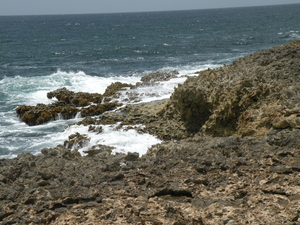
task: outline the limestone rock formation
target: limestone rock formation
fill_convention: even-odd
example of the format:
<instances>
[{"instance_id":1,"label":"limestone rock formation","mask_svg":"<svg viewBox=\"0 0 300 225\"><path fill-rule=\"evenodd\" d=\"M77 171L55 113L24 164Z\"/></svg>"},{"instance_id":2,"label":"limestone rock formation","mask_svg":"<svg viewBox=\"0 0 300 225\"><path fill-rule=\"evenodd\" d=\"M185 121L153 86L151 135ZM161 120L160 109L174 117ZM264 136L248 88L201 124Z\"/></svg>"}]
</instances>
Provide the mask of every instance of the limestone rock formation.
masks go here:
<instances>
[{"instance_id":1,"label":"limestone rock formation","mask_svg":"<svg viewBox=\"0 0 300 225\"><path fill-rule=\"evenodd\" d=\"M83 117L99 115L106 111L112 110L122 105L121 103L115 102L107 102L102 104L103 95L95 93L87 93L81 92L75 93L66 89L67 88L62 88L51 92L47 93L47 97L51 99L55 97L58 101L48 105L42 104L38 104L35 106L20 106L16 108L16 112L22 121L31 126L43 124L52 120L61 119L71 119L75 117L78 113ZM109 96L106 92L105 96ZM110 86L107 88L110 89Z\"/></svg>"},{"instance_id":2,"label":"limestone rock formation","mask_svg":"<svg viewBox=\"0 0 300 225\"><path fill-rule=\"evenodd\" d=\"M81 107L91 105L89 104L93 103L97 104L102 102L103 97L101 94L95 93L87 93L81 92L75 93L71 91L67 90L64 86L64 88L58 89L54 91L47 93L47 97L50 99L52 99L54 97L60 101L62 101L68 104L71 104L77 107Z\"/></svg>"},{"instance_id":3,"label":"limestone rock formation","mask_svg":"<svg viewBox=\"0 0 300 225\"><path fill-rule=\"evenodd\" d=\"M179 75L178 71L172 71L170 72L157 72L151 73L142 77L141 80L141 82L137 84L137 86L141 86L152 85L159 81L166 81L171 79L177 77L178 73Z\"/></svg>"},{"instance_id":4,"label":"limestone rock formation","mask_svg":"<svg viewBox=\"0 0 300 225\"><path fill-rule=\"evenodd\" d=\"M165 109L169 103L168 99L163 101L154 102L146 103L135 104L133 105L129 104L115 112L108 112L100 116L98 120L94 122L97 124L114 124L120 121L119 127L122 127L124 125L130 125L143 124L146 128L136 128L139 132L143 132L152 134L163 140L171 140L175 139L178 140L188 136L189 135L185 128L183 123L176 117L166 119L163 115ZM80 121L79 124L83 124Z\"/></svg>"},{"instance_id":5,"label":"limestone rock formation","mask_svg":"<svg viewBox=\"0 0 300 225\"><path fill-rule=\"evenodd\" d=\"M38 104L35 106L20 106L16 108L16 112L17 114L21 119L21 120L30 126L43 124L52 120L55 120L60 118L65 119L69 119L74 118L79 111L76 107L70 104L65 103L65 102L61 101L46 105L44 104Z\"/></svg>"},{"instance_id":6,"label":"limestone rock formation","mask_svg":"<svg viewBox=\"0 0 300 225\"><path fill-rule=\"evenodd\" d=\"M103 124L112 124L120 122L119 127L140 124L145 125L138 131L154 134L166 141L149 148L147 154L140 156L134 152L126 154L111 154L113 147L102 145L91 146L86 152L88 156L81 156L77 151L89 141L88 137L78 133L69 136L65 143L54 148L41 149L41 154L35 156L30 153L24 153L13 159L0 159L0 223L4 225L13 224L131 224L214 225L235 224L284 224L295 225L300 223L300 188L299 184L300 158L300 110L299 106L300 42L295 41L290 44L254 53L219 69L202 71L197 77L190 78L175 90L170 100L132 105L128 105L113 112L107 111L99 116L92 118L88 116L78 124L88 126L89 131L101 135ZM19 116L39 115L43 113L29 114L39 109L32 106L23 106L17 109ZM55 107L66 107L71 103L59 101L51 106L55 114ZM59 91L50 95L59 96ZM74 98L66 97L70 102Z\"/></svg>"},{"instance_id":7,"label":"limestone rock formation","mask_svg":"<svg viewBox=\"0 0 300 225\"><path fill-rule=\"evenodd\" d=\"M50 149L43 149L41 155L35 156L29 153L20 154L16 159L0 159L0 224L133 224L203 224L207 225L224 224L296 224L300 223L299 214L300 209L299 202L300 190L299 186L300 154L299 129L268 133L267 138L262 137L258 138L222 137L214 138L197 136L176 142L172 141L153 146L146 155L140 157L135 153L111 155L111 148L100 145L98 149L90 149L89 155L82 157L75 149L71 151L63 146Z\"/></svg>"},{"instance_id":8,"label":"limestone rock formation","mask_svg":"<svg viewBox=\"0 0 300 225\"><path fill-rule=\"evenodd\" d=\"M236 61L231 64L217 69L200 72L198 76L189 78L175 90L171 98L172 103L186 126L187 130L195 133L199 131L206 134L216 136L227 136L236 133L243 136L254 135L264 135L270 128L300 128L299 112L300 86L299 82L300 66L300 41L295 41L288 45L275 47L267 50L257 52Z\"/></svg>"}]
</instances>

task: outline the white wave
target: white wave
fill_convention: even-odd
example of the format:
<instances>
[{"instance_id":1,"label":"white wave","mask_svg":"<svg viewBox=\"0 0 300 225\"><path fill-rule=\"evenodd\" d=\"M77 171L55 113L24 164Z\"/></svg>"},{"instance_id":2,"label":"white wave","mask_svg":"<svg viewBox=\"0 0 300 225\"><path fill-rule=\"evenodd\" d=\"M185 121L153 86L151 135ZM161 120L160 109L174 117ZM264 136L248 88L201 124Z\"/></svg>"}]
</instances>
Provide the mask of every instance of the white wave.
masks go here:
<instances>
[{"instance_id":1,"label":"white wave","mask_svg":"<svg viewBox=\"0 0 300 225\"><path fill-rule=\"evenodd\" d=\"M10 117L10 125L3 126L0 133L0 152L2 147L7 154L0 156L0 158L13 158L18 154L25 151L34 154L40 154L40 150L44 148L51 148L56 146L60 144L63 144L64 140L67 140L68 136L62 132L70 124L76 123L81 120L77 118L70 120L58 120L47 123L42 125L36 126L28 126L24 123L20 122L16 116L16 115Z\"/></svg>"},{"instance_id":2,"label":"white wave","mask_svg":"<svg viewBox=\"0 0 300 225\"><path fill-rule=\"evenodd\" d=\"M105 90L111 83L119 81L120 82L134 84L139 81L140 77L130 76L132 77L118 76L105 77L91 76L86 74L82 71L74 72L69 72L58 70L58 71L50 75L34 77L25 77L17 76L12 78L10 77L6 77L0 81L0 91L7 95L8 100L10 104L22 105L26 104L33 105L40 103L48 104L54 101L47 98L47 93L56 89L64 87L71 91L78 92L100 93L101 95Z\"/></svg>"},{"instance_id":3,"label":"white wave","mask_svg":"<svg viewBox=\"0 0 300 225\"><path fill-rule=\"evenodd\" d=\"M80 115L72 120L56 120L42 125L29 127L18 119L14 111L10 110L1 114L1 121L4 125L0 137L0 145L9 147L4 148L4 154L0 157L11 158L24 151L28 151L34 154L39 154L41 149L54 147L65 142L68 136L77 132L87 135L90 139L89 145L79 151L83 154L90 147L94 145L101 144L115 147L114 152L137 152L141 155L145 153L150 146L162 142L158 139L150 134L141 134L133 130L117 130L115 126L103 125L103 132L100 134L93 133L88 131L88 127L74 125L69 127L68 124L74 124L81 120ZM56 101L47 99L47 92L60 88L65 87L70 90L76 92L103 93L107 87L114 82L118 82L134 84L140 81L141 77L155 71L145 71L142 73L134 72L129 76L116 76L113 74L105 77L93 76L88 75L82 71L70 72L59 70L52 74L36 77L24 77L18 76L11 78L7 77L0 81L0 89L5 95L6 101L8 105L35 105L38 103L43 103L47 104ZM175 70L179 71L179 76L168 81L162 81L153 86L140 87L136 89L128 89L120 92L121 96L118 100L126 104L128 103L128 94L137 95L140 102L147 102L169 98L178 84L184 82L187 76L193 76L198 71L215 67L215 65L209 64L204 65L191 65L176 68L172 67L165 67L158 71L165 72Z\"/></svg>"},{"instance_id":4,"label":"white wave","mask_svg":"<svg viewBox=\"0 0 300 225\"><path fill-rule=\"evenodd\" d=\"M57 84L57 88L65 87L70 90L76 92L81 92L98 93L102 94L111 83L119 81L120 82L124 82L132 84L135 84L139 79L138 77L130 76L132 77L118 76L113 76L115 75L102 77L96 76L91 76L86 74L82 71L74 72L67 72L59 70L57 72L49 76L49 82L56 82Z\"/></svg>"},{"instance_id":5,"label":"white wave","mask_svg":"<svg viewBox=\"0 0 300 225\"><path fill-rule=\"evenodd\" d=\"M299 39L300 38L300 34L299 31L290 31L290 37L294 39Z\"/></svg>"},{"instance_id":6,"label":"white wave","mask_svg":"<svg viewBox=\"0 0 300 225\"><path fill-rule=\"evenodd\" d=\"M83 152L87 150L91 147L99 144L104 145L110 146L115 148L112 153L114 154L118 152L124 152L122 153L133 152L139 152L140 156L146 154L149 147L156 144L161 143L161 140L152 135L144 133L139 133L133 129L126 130L122 129L117 129L118 124L114 125L100 125L103 129L102 133L89 132L87 126L74 126L70 127L63 132L63 137L68 136L77 132L82 135L86 135L90 140L87 146L84 147L78 150L83 155L87 155Z\"/></svg>"}]
</instances>

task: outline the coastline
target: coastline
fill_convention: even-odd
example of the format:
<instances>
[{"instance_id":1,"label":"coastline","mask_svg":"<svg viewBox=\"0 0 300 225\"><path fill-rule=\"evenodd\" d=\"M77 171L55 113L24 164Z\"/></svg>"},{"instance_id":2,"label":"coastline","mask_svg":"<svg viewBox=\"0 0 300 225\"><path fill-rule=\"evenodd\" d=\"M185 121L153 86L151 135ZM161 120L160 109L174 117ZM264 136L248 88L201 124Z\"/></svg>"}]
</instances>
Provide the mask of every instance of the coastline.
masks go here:
<instances>
[{"instance_id":1,"label":"coastline","mask_svg":"<svg viewBox=\"0 0 300 225\"><path fill-rule=\"evenodd\" d=\"M300 146L298 139L300 126L298 102L300 97L298 85L300 42L295 41L287 45L275 47L246 56L218 69L201 71L198 76L187 78L184 84L178 86L169 100L163 100L159 102L128 105L118 110L104 113L98 117L87 117L78 123L101 134L101 124L118 124L119 128L134 129L138 132L154 134L165 142L151 146L145 155L141 156L133 152L112 154L113 147L104 145L92 146L83 157L78 151L88 140L80 134L71 137L62 145L52 148L42 150L40 155L35 156L30 153L19 154L15 159L0 159L0 220L4 224L17 223L46 224L173 224L296 224L299 220L299 210L298 202L300 194L298 178L300 154L297 150ZM144 127L135 127L139 124Z\"/></svg>"}]
</instances>

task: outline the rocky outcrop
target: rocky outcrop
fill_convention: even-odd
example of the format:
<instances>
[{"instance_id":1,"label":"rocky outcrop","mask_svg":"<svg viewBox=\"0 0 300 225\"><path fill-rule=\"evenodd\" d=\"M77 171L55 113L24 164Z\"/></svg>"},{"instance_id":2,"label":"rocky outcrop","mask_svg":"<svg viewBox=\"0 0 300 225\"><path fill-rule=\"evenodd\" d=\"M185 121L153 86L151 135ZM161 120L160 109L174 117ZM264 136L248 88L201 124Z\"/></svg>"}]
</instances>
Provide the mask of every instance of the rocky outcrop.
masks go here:
<instances>
[{"instance_id":1,"label":"rocky outcrop","mask_svg":"<svg viewBox=\"0 0 300 225\"><path fill-rule=\"evenodd\" d=\"M74 118L78 114L82 117L92 116L99 115L106 111L112 110L122 105L121 103L116 102L112 102L106 101L105 103L101 104L103 97L109 94L103 95L95 93L94 94L81 92L75 93L66 89L67 88L62 88L51 92L47 93L47 97L51 99L55 97L59 101L54 103L46 105L47 104L38 104L35 106L20 106L16 108L16 112L22 121L31 126L43 124L53 120L62 119L70 119ZM110 85L107 90L111 89ZM114 84L114 88L117 89L115 86Z\"/></svg>"},{"instance_id":2,"label":"rocky outcrop","mask_svg":"<svg viewBox=\"0 0 300 225\"><path fill-rule=\"evenodd\" d=\"M298 102L300 98L299 78L300 70L300 41L295 41L288 45L275 47L267 50L257 52L236 61L229 65L213 70L207 70L199 73L197 77L188 78L185 83L179 86L171 97L172 103L186 126L187 130L194 133L199 132L214 136L228 136L236 133L242 136L251 136L263 135L272 128L280 129L289 128L299 128L300 126Z\"/></svg>"},{"instance_id":3,"label":"rocky outcrop","mask_svg":"<svg viewBox=\"0 0 300 225\"><path fill-rule=\"evenodd\" d=\"M16 159L0 159L0 224L7 224L192 224L206 225L241 224L300 224L300 191L299 182L300 160L299 100L300 48L300 42L295 41L288 45L254 53L219 69L203 71L196 77L189 78L175 90L170 100L132 105L128 105L113 112L107 111L98 117L87 117L78 123L88 127L89 131L101 135L102 129L101 125L119 123L119 128L126 124L127 129L136 129L156 135L166 141L150 148L146 154L140 157L137 153L120 154L111 154L113 147L102 145L92 146L85 151L86 156L81 156L78 151L81 147L87 147L88 136L77 133L69 136L64 145L42 150L40 155L35 156L29 153L20 154ZM27 112L37 110L31 106L19 107L19 114L24 116ZM52 108L72 103L59 101ZM137 123L145 125L134 128Z\"/></svg>"},{"instance_id":4,"label":"rocky outcrop","mask_svg":"<svg viewBox=\"0 0 300 225\"><path fill-rule=\"evenodd\" d=\"M42 104L38 104L35 106L20 106L16 108L16 112L22 121L31 126L43 124L53 120L62 119L70 119L74 118L78 113L82 117L99 115L106 111L112 110L122 105L121 103L114 102L110 103L91 105L87 107L78 108L73 105L63 102L59 101L48 105Z\"/></svg>"},{"instance_id":5,"label":"rocky outcrop","mask_svg":"<svg viewBox=\"0 0 300 225\"><path fill-rule=\"evenodd\" d=\"M54 98L55 97L58 101L62 101L68 104L71 104L75 106L76 107L80 107L87 106L93 103L98 104L102 102L103 97L101 94L95 93L94 94L81 92L76 93L68 90L64 87L65 88L58 89L54 91L47 93L47 97L50 99Z\"/></svg>"},{"instance_id":6,"label":"rocky outcrop","mask_svg":"<svg viewBox=\"0 0 300 225\"><path fill-rule=\"evenodd\" d=\"M130 84L118 82L115 82L111 84L111 85L107 87L105 93L104 91L103 97L105 97L104 101L107 102L111 101L112 98L116 99L118 98L120 94L119 91L124 90L127 88L134 88L135 86Z\"/></svg>"},{"instance_id":7,"label":"rocky outcrop","mask_svg":"<svg viewBox=\"0 0 300 225\"><path fill-rule=\"evenodd\" d=\"M135 104L133 105L129 104L115 112L108 112L102 115L97 119L93 120L95 124L114 124L120 121L119 128L125 125L130 125L143 124L145 128L134 128L139 130L137 132L143 132L152 134L163 140L177 140L188 137L189 133L186 130L183 123L176 117L170 118L166 120L162 115L162 113L169 103L168 99L163 101L154 102L146 103ZM79 124L83 124L80 121Z\"/></svg>"},{"instance_id":8,"label":"rocky outcrop","mask_svg":"<svg viewBox=\"0 0 300 225\"><path fill-rule=\"evenodd\" d=\"M190 77L182 84L177 87L171 97L170 101L155 103L135 105L129 105L117 112L106 114L101 117L101 121L121 122L125 124L136 124L141 123L147 126L145 131L155 135L164 140L185 138L199 132L201 135L222 136L238 135L243 136L262 136L272 129L300 128L300 109L298 105L300 97L300 91L298 79L300 72L300 42L294 41L288 45L257 52L217 69L199 72L198 76ZM163 74L155 73L142 78L146 83Z\"/></svg>"},{"instance_id":9,"label":"rocky outcrop","mask_svg":"<svg viewBox=\"0 0 300 225\"><path fill-rule=\"evenodd\" d=\"M47 104L38 104L35 106L20 106L16 108L16 112L17 114L21 119L21 120L30 126L43 124L52 120L61 119L70 119L75 117L80 110L75 107L75 106L74 106L61 101L50 104L46 105Z\"/></svg>"},{"instance_id":10,"label":"rocky outcrop","mask_svg":"<svg viewBox=\"0 0 300 225\"><path fill-rule=\"evenodd\" d=\"M103 94L79 92L77 93L70 91L64 87L47 93L47 98L51 99L56 98L58 102L46 105L47 104L38 104L35 106L30 106L24 105L16 108L16 112L18 116L22 121L31 126L43 124L53 120L62 119L73 119L76 115L84 117L99 115L107 111L113 110L122 105L122 103L118 102L121 94L120 91L124 91L128 88L133 89L142 86L149 86L154 85L159 81L165 81L178 76L178 71L173 71L171 72L161 72L151 73L141 78L141 82L139 82L135 85L119 82L115 82L108 86ZM128 97L127 100L132 101L139 101L138 96L127 93Z\"/></svg>"},{"instance_id":11,"label":"rocky outcrop","mask_svg":"<svg viewBox=\"0 0 300 225\"><path fill-rule=\"evenodd\" d=\"M138 86L142 86L153 85L159 81L167 81L173 78L177 77L178 73L179 75L178 71L172 71L170 72L157 72L151 73L142 77L141 80L141 82L136 84Z\"/></svg>"}]
</instances>

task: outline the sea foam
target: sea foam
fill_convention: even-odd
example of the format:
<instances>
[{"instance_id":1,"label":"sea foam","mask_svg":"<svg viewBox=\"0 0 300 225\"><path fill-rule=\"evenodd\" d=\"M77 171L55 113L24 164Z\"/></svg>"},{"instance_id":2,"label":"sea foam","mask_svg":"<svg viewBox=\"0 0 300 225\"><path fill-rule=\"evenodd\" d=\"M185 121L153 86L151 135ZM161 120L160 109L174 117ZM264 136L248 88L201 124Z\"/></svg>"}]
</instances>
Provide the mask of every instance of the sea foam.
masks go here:
<instances>
[{"instance_id":1,"label":"sea foam","mask_svg":"<svg viewBox=\"0 0 300 225\"><path fill-rule=\"evenodd\" d=\"M162 142L151 134L139 133L133 129L116 129L116 125L103 125L103 132L99 134L88 131L88 127L74 125L69 127L69 124L74 124L81 120L79 116L71 120L62 120L58 118L54 121L37 126L28 126L18 119L12 107L11 110L0 113L1 121L3 128L0 133L0 146L1 157L10 158L14 157L25 150L35 154L39 154L42 148L51 148L63 143L72 134L77 133L84 134L90 139L89 144L79 150L82 154L92 146L100 144L114 147L113 153L120 152L137 152L141 155L145 154L149 146ZM49 104L56 101L56 99L47 99L47 92L51 91L64 87L71 91L77 92L104 93L105 89L113 82L120 82L124 83L135 84L140 81L141 76L149 73L152 71L145 71L144 74L134 74L131 76L113 76L101 77L88 75L82 71L75 72L58 70L54 73L49 75L34 77L22 77L18 76L11 78L5 78L0 84L4 93L8 95L9 105L15 105L15 107L22 105L35 105L39 103ZM176 86L187 78L181 72L178 77L167 81L159 82L155 85L141 87L134 89L128 89L120 92L121 94L117 100L126 104L136 104L127 100L130 94L138 96L138 102L146 102L169 98ZM191 72L190 75L195 75ZM171 68L164 68L166 70Z\"/></svg>"}]
</instances>

